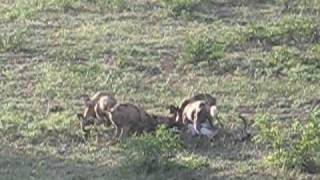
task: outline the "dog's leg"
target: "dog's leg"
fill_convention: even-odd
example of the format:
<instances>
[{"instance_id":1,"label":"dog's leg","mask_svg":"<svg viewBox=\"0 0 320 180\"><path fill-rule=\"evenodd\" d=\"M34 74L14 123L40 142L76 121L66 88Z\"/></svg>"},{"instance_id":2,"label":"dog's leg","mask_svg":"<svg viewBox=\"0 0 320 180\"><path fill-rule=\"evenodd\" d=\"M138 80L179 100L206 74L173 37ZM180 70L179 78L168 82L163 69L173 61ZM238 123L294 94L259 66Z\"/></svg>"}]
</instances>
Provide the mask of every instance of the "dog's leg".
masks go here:
<instances>
[{"instance_id":1,"label":"dog's leg","mask_svg":"<svg viewBox=\"0 0 320 180\"><path fill-rule=\"evenodd\" d=\"M183 125L185 125L187 120L185 119L187 119L186 115L183 115L182 117L182 121Z\"/></svg>"},{"instance_id":2,"label":"dog's leg","mask_svg":"<svg viewBox=\"0 0 320 180\"><path fill-rule=\"evenodd\" d=\"M214 129L212 128L214 128L213 123L213 117L211 116L208 117L208 121L210 128Z\"/></svg>"},{"instance_id":3,"label":"dog's leg","mask_svg":"<svg viewBox=\"0 0 320 180\"><path fill-rule=\"evenodd\" d=\"M217 107L215 106L211 106L210 109L210 116L213 121L215 117L215 119L216 119L219 125L223 130L224 128L224 126L219 117Z\"/></svg>"},{"instance_id":4,"label":"dog's leg","mask_svg":"<svg viewBox=\"0 0 320 180\"><path fill-rule=\"evenodd\" d=\"M118 126L114 124L115 132L114 130L114 135L112 139L116 139L119 133L119 127Z\"/></svg>"},{"instance_id":5,"label":"dog's leg","mask_svg":"<svg viewBox=\"0 0 320 180\"><path fill-rule=\"evenodd\" d=\"M93 126L93 130L95 133L95 143L99 143L100 139L99 135L99 131L97 127L97 126L96 122Z\"/></svg>"},{"instance_id":6,"label":"dog's leg","mask_svg":"<svg viewBox=\"0 0 320 180\"><path fill-rule=\"evenodd\" d=\"M194 117L193 126L194 124L194 129L197 135L198 134L199 135L200 134L199 129L200 123L198 117L199 119L199 114L201 113L196 113Z\"/></svg>"},{"instance_id":7,"label":"dog's leg","mask_svg":"<svg viewBox=\"0 0 320 180\"><path fill-rule=\"evenodd\" d=\"M125 140L128 136L129 131L129 127L126 127L122 128L122 130L121 137L118 138L122 141Z\"/></svg>"},{"instance_id":8,"label":"dog's leg","mask_svg":"<svg viewBox=\"0 0 320 180\"><path fill-rule=\"evenodd\" d=\"M122 139L124 128L120 128L120 133L117 139L119 141Z\"/></svg>"},{"instance_id":9,"label":"dog's leg","mask_svg":"<svg viewBox=\"0 0 320 180\"><path fill-rule=\"evenodd\" d=\"M224 126L220 119L218 115L217 114L216 118L219 125L223 130L224 128Z\"/></svg>"}]
</instances>

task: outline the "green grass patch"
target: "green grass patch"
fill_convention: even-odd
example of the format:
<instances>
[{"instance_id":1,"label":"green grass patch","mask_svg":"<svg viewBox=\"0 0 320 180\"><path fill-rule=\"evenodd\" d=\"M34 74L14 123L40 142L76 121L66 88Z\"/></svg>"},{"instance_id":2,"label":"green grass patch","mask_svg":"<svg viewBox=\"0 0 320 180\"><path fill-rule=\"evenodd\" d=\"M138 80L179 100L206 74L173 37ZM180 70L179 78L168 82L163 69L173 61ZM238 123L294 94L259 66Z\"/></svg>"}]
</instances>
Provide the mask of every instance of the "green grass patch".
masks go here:
<instances>
[{"instance_id":1,"label":"green grass patch","mask_svg":"<svg viewBox=\"0 0 320 180\"><path fill-rule=\"evenodd\" d=\"M0 34L0 52L4 52L9 51L17 52L18 51L25 45L27 36L26 35L28 31L28 29L24 28L18 28L9 32L7 31L1 31Z\"/></svg>"},{"instance_id":2,"label":"green grass patch","mask_svg":"<svg viewBox=\"0 0 320 180\"><path fill-rule=\"evenodd\" d=\"M71 9L76 9L93 4L95 8L99 10L100 12L105 10L124 9L127 5L127 0L72 0L15 0L15 1L7 5L8 7L4 10L6 19L11 20L18 19L18 18L22 19L26 19L33 18L41 12L51 9L57 10L65 12Z\"/></svg>"},{"instance_id":3,"label":"green grass patch","mask_svg":"<svg viewBox=\"0 0 320 180\"><path fill-rule=\"evenodd\" d=\"M199 2L199 0L161 0L161 2L164 6L168 8L172 15L177 16L182 15L184 13L190 12L195 4Z\"/></svg>"},{"instance_id":4,"label":"green grass patch","mask_svg":"<svg viewBox=\"0 0 320 180\"><path fill-rule=\"evenodd\" d=\"M320 158L319 154L320 150L320 135L318 130L319 128L319 119L320 121L319 111L314 111L306 123L301 122L297 121L292 124L284 130L279 123L271 123L266 117L262 117L258 118L255 124L259 131L255 138L255 142L259 144L267 144L271 151L264 159L266 164L275 167L279 167L287 170L290 169L296 169L304 171L308 171L312 172L319 167Z\"/></svg>"},{"instance_id":5,"label":"green grass patch","mask_svg":"<svg viewBox=\"0 0 320 180\"><path fill-rule=\"evenodd\" d=\"M121 151L125 156L124 163L126 167L130 168L134 167L135 173L144 173L148 174L153 172L151 171L165 171L170 165L178 152L182 150L182 143L178 136L163 127L161 127L156 131L155 135L147 134L140 136L131 138L124 144L120 145Z\"/></svg>"},{"instance_id":6,"label":"green grass patch","mask_svg":"<svg viewBox=\"0 0 320 180\"><path fill-rule=\"evenodd\" d=\"M299 45L295 43L302 43L311 42L314 34L316 30L317 25L313 19L307 17L299 16L283 16L278 21L268 22L270 23L259 24L253 23L244 29L244 36L247 41L252 41L259 42L263 44L270 43L268 44L275 45L286 44Z\"/></svg>"}]
</instances>

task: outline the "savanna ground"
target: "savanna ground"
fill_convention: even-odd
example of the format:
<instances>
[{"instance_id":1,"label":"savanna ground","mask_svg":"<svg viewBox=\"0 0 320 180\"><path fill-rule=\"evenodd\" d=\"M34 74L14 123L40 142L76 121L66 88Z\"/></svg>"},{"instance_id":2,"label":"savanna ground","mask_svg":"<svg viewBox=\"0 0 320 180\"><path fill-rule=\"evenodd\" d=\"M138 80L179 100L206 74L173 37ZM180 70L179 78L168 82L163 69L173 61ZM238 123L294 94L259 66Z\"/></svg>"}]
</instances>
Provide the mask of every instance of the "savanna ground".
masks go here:
<instances>
[{"instance_id":1,"label":"savanna ground","mask_svg":"<svg viewBox=\"0 0 320 180\"><path fill-rule=\"evenodd\" d=\"M290 126L298 121L300 127L307 123L310 112L318 106L320 99L320 2L316 0L255 0L206 0L200 1L184 0L1 0L0 5L0 149L0 179L260 179L320 179L318 172L309 173L298 168L285 168L264 161L271 151L287 147L280 144L286 141L281 138L280 143L271 146L261 142L265 135L276 132L273 140L278 138L281 131L293 141L298 137L288 135L296 128ZM188 168L178 168L174 166L164 171L156 170L149 172L123 171L134 167L125 166L119 159L123 158L121 154L115 153L115 147L95 143L94 138L85 141L75 114L81 111L83 94L92 94L100 89L114 92L119 101L125 102L129 101L142 106L149 112L166 115L165 105L178 104L186 97L198 92L207 92L217 97L221 117L226 126L226 130L232 133L241 127L241 122L236 115L240 112L246 112L253 134L258 134L259 144L252 141L234 142L226 134L209 145L195 140L198 146L184 149L184 155L190 157L187 163L195 163ZM197 167L197 159L202 159L201 164ZM268 127L270 123L278 128ZM259 119L260 124L254 126Z\"/></svg>"}]
</instances>

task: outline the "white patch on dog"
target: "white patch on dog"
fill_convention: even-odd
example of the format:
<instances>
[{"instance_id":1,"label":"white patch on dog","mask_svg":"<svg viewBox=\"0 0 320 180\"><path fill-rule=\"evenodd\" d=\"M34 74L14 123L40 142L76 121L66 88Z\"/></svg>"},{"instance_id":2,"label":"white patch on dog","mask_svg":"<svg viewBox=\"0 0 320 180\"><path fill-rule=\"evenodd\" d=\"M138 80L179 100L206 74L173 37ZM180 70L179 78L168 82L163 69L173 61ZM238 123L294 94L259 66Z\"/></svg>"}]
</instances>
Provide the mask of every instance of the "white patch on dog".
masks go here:
<instances>
[{"instance_id":1,"label":"white patch on dog","mask_svg":"<svg viewBox=\"0 0 320 180\"><path fill-rule=\"evenodd\" d=\"M218 111L216 106L211 106L210 109L210 114L213 118L217 116Z\"/></svg>"}]
</instances>

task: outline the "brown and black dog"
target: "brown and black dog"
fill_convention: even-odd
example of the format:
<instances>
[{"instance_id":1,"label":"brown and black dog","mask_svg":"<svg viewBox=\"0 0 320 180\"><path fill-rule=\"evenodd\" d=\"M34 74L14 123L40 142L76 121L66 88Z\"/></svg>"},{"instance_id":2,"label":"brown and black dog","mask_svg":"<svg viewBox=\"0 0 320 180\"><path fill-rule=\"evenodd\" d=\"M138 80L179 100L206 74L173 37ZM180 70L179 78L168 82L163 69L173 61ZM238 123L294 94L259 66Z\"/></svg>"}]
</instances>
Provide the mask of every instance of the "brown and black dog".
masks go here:
<instances>
[{"instance_id":1,"label":"brown and black dog","mask_svg":"<svg viewBox=\"0 0 320 180\"><path fill-rule=\"evenodd\" d=\"M169 128L173 127L175 123L175 115L171 114L168 116L164 116L149 114L142 108L135 105L129 103L125 103L117 104L117 101L111 93L105 92L97 92L92 98L86 97L84 103L85 107L83 113L79 113L78 116L82 130L88 135L90 133L90 129L87 129L88 126L93 126L95 127L99 125L104 124L108 126L113 125L115 129L115 133L114 137L120 138L121 136L125 137L133 133L140 134L144 132L150 132L156 129L157 124L163 124Z\"/></svg>"},{"instance_id":2,"label":"brown and black dog","mask_svg":"<svg viewBox=\"0 0 320 180\"><path fill-rule=\"evenodd\" d=\"M111 121L115 128L115 133L114 138L125 138L129 135L133 133L140 134L144 132L149 132L155 130L157 123L156 119L155 119L145 111L141 108L135 105L128 103L123 103L117 105L110 110L110 111L106 113L108 114L107 118Z\"/></svg>"},{"instance_id":3,"label":"brown and black dog","mask_svg":"<svg viewBox=\"0 0 320 180\"><path fill-rule=\"evenodd\" d=\"M170 110L170 112L176 114L176 122L179 124L185 124L185 122L183 122L183 114L185 111L187 106L189 106L195 102L200 101L204 101L206 105L205 106L197 107L201 109L204 107L206 109L205 111L207 111L208 105L209 107L209 115L207 118L209 123L211 127L213 127L212 122L216 118L218 122L221 127L223 127L223 125L220 120L217 113L218 113L216 103L217 103L216 98L213 97L209 94L197 94L190 98L184 100L180 106L181 107L172 106L174 105L169 106ZM193 111L187 110L189 111L191 111L187 113L191 113ZM194 106L194 108L197 106L193 105L190 107ZM203 111L204 111L204 110L200 110Z\"/></svg>"},{"instance_id":4,"label":"brown and black dog","mask_svg":"<svg viewBox=\"0 0 320 180\"><path fill-rule=\"evenodd\" d=\"M104 112L109 110L117 104L117 101L112 93L101 91L100 91L96 93L90 98L89 96L85 95L84 100L84 109L83 113L78 113L77 115L80 121L80 124L82 129L85 133L89 133L91 131L85 128L87 127L87 126L104 124L108 126L112 123L106 118L106 113Z\"/></svg>"},{"instance_id":5,"label":"brown and black dog","mask_svg":"<svg viewBox=\"0 0 320 180\"><path fill-rule=\"evenodd\" d=\"M112 123L114 125L115 129L114 139L122 139L127 137L132 134L141 135L139 134L147 133L155 131L158 125L162 124L169 128L173 127L173 123L175 123L175 116L171 115L167 116L163 116L151 114L147 113L144 109L140 107L130 103L123 103L117 105L108 112L108 118Z\"/></svg>"},{"instance_id":6,"label":"brown and black dog","mask_svg":"<svg viewBox=\"0 0 320 180\"><path fill-rule=\"evenodd\" d=\"M210 113L210 106L208 102L206 101L200 100L198 101L194 101L186 105L183 110L182 115L182 121L184 125L187 125L189 123L193 124L194 129L197 134L200 134L200 125L206 122L209 118L211 114Z\"/></svg>"}]
</instances>

